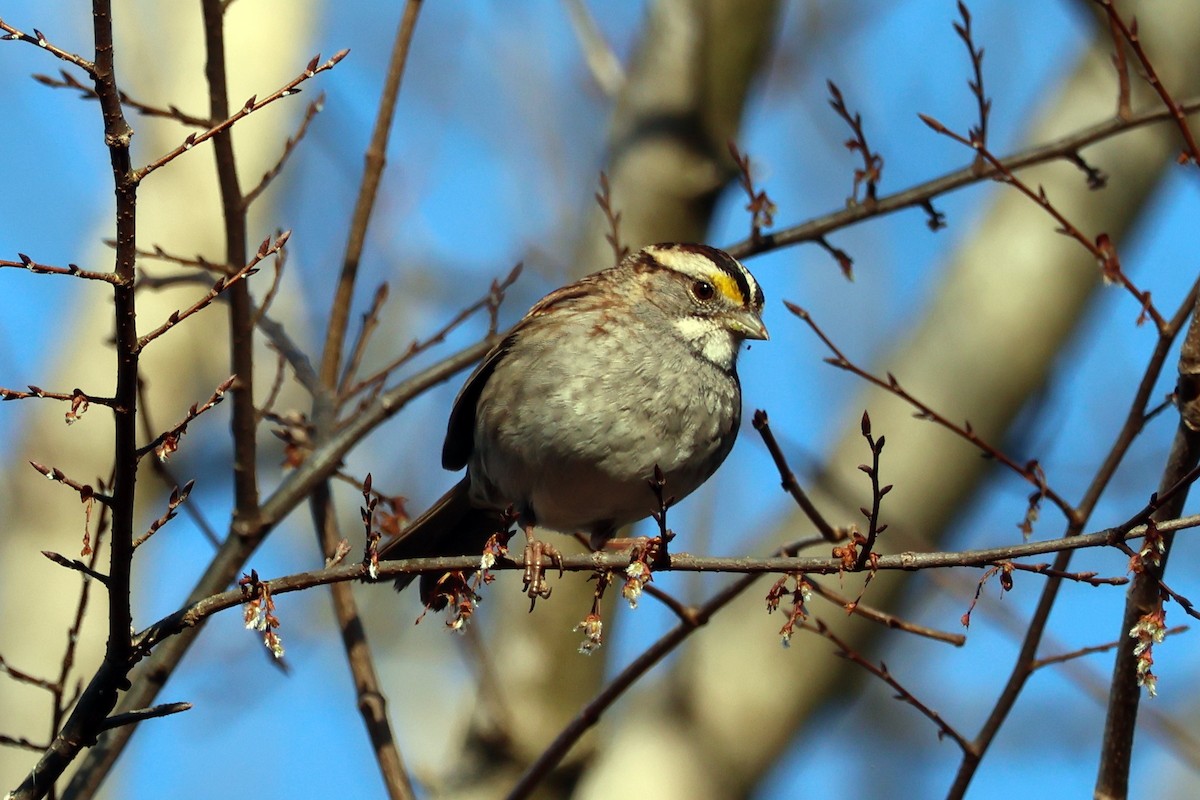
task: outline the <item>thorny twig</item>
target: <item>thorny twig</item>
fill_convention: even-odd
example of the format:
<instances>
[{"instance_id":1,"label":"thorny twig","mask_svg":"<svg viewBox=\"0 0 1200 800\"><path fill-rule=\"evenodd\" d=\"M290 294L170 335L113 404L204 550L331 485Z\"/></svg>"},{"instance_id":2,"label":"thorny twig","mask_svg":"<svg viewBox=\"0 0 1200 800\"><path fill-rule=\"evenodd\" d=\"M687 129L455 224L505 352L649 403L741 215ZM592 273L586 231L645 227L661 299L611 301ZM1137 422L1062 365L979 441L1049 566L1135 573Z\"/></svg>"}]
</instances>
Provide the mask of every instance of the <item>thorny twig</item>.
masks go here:
<instances>
[{"instance_id":1,"label":"thorny twig","mask_svg":"<svg viewBox=\"0 0 1200 800\"><path fill-rule=\"evenodd\" d=\"M870 509L860 507L860 511L868 520L868 532L854 568L858 570L866 569L873 556L877 536L886 529L888 525L879 523L881 499L893 489L891 484L881 486L879 480L879 468L880 456L885 444L885 437L881 436L877 439L872 435L869 414L864 410L861 420L861 432L872 452L872 465L860 465L859 470L867 474L871 481L872 491L872 505Z\"/></svg>"},{"instance_id":2,"label":"thorny twig","mask_svg":"<svg viewBox=\"0 0 1200 800\"><path fill-rule=\"evenodd\" d=\"M851 113L845 104L843 96L837 85L831 80L826 82L830 95L829 104L839 116L851 129L852 137L843 143L849 151L859 153L864 165L854 170L852 192L845 203L850 207L862 204L873 206L877 199L877 188L882 172L884 162L883 158L878 152L872 151L866 139L861 116L858 112ZM863 197L859 197L860 188L864 189Z\"/></svg>"},{"instance_id":3,"label":"thorny twig","mask_svg":"<svg viewBox=\"0 0 1200 800\"><path fill-rule=\"evenodd\" d=\"M161 118L173 120L187 126L202 128L209 128L215 123L211 120L187 114L173 105L164 108L137 101L122 90L119 95L122 104L144 116ZM99 99L95 89L84 84L65 70L60 70L60 77L56 78L42 74L33 74L33 79L50 88L60 88L80 91L84 99Z\"/></svg>"},{"instance_id":4,"label":"thorny twig","mask_svg":"<svg viewBox=\"0 0 1200 800\"><path fill-rule=\"evenodd\" d=\"M1185 151L1181 154L1180 163L1189 161L1200 167L1200 149L1187 121L1185 112L1181 104L1177 102L1163 84L1153 64L1143 49L1135 21L1128 25L1121 17L1111 0L1095 0L1104 10L1108 17L1110 24L1131 47L1143 70L1145 79L1159 96L1163 104L1172 116L1185 143ZM1120 51L1119 42L1116 42L1118 51Z\"/></svg>"},{"instance_id":5,"label":"thorny twig","mask_svg":"<svg viewBox=\"0 0 1200 800\"><path fill-rule=\"evenodd\" d=\"M282 98L298 93L298 86L321 72L331 69L348 54L350 50L342 50L321 64L319 55L314 57L300 74L282 87L261 100L252 95L240 109L225 119L202 132L189 134L182 143L154 161L135 171L132 176L136 183L154 171L166 165L179 156L228 129L245 117Z\"/></svg>"},{"instance_id":6,"label":"thorny twig","mask_svg":"<svg viewBox=\"0 0 1200 800\"><path fill-rule=\"evenodd\" d=\"M988 119L991 108L991 99L986 97L983 86L982 64L984 55L983 48L976 48L973 38L971 26L971 17L967 6L960 0L957 5L962 21L953 24L954 29L966 46L972 64L973 78L968 81L968 85L976 101L978 112L978 123L969 129L969 141L980 150L987 150ZM983 156L976 154L976 168L983 168Z\"/></svg>"},{"instance_id":7,"label":"thorny twig","mask_svg":"<svg viewBox=\"0 0 1200 800\"><path fill-rule=\"evenodd\" d=\"M35 45L60 59L71 63L82 69L92 78L96 78L96 64L77 55L64 50L52 44L41 31L34 29L32 36L6 23L0 18L0 30L5 31L6 35L0 37L0 41L7 40L19 40Z\"/></svg>"},{"instance_id":8,"label":"thorny twig","mask_svg":"<svg viewBox=\"0 0 1200 800\"><path fill-rule=\"evenodd\" d=\"M805 628L812 631L825 638L835 645L837 654L860 666L878 677L890 686L896 693L896 698L910 705L936 725L939 739L948 737L954 741L964 753L971 751L972 744L937 712L925 704L903 686L889 671L886 664L882 662L877 665L860 654L832 632L825 624L817 620L814 625L804 624Z\"/></svg>"},{"instance_id":9,"label":"thorny twig","mask_svg":"<svg viewBox=\"0 0 1200 800\"><path fill-rule=\"evenodd\" d=\"M751 213L751 230L750 237L753 242L761 239L763 228L771 228L774 224L774 218L777 208L765 190L756 190L752 173L752 165L749 155L741 152L734 141L729 140L728 149L736 167L740 186L747 196L748 202L744 209Z\"/></svg>"},{"instance_id":10,"label":"thorny twig","mask_svg":"<svg viewBox=\"0 0 1200 800\"><path fill-rule=\"evenodd\" d=\"M1084 234L1051 202L1044 189L1039 185L1036 190L1023 181L1001 160L980 144L951 130L934 118L924 114L918 114L922 121L936 132L971 148L993 168L997 180L1011 185L1029 198L1055 220L1058 232L1075 240L1095 258L1100 267L1105 282L1120 284L1136 299L1140 307L1139 324L1146 318L1152 319L1161 334L1167 323L1153 304L1150 293L1137 288L1123 270L1114 244L1106 233L1101 233L1093 240Z\"/></svg>"},{"instance_id":11,"label":"thorny twig","mask_svg":"<svg viewBox=\"0 0 1200 800\"><path fill-rule=\"evenodd\" d=\"M238 282L249 277L257 272L257 265L265 258L280 251L290 236L291 231L285 231L272 242L271 238L264 239L254 257L244 266L232 274L220 277L206 294L185 310L173 312L164 323L138 338L137 349L141 350L151 342L161 336L184 320L207 307L219 296Z\"/></svg>"},{"instance_id":12,"label":"thorny twig","mask_svg":"<svg viewBox=\"0 0 1200 800\"><path fill-rule=\"evenodd\" d=\"M998 176L999 170L986 163L981 171L972 166L962 168L880 198L871 208L864 204L843 208L803 223L763 234L759 240L748 239L722 247L732 256L741 259L760 253L802 243L814 243L830 249L825 237L830 233L869 219L873 219L911 208L921 209L929 216L929 226L935 230L946 226L944 215L932 207L933 199L956 190ZM1175 120L1170 111L1154 109L1136 114L1129 119L1108 119L1049 143L1035 146L1001 158L1000 162L1007 171L1014 172L1041 164L1065 159L1073 162L1083 148L1147 125ZM1193 97L1181 104L1181 110L1186 116L1200 112L1200 98Z\"/></svg>"},{"instance_id":13,"label":"thorny twig","mask_svg":"<svg viewBox=\"0 0 1200 800\"><path fill-rule=\"evenodd\" d=\"M986 456L999 462L1033 485L1036 490L1034 497L1037 501L1044 497L1054 503L1069 519L1075 510L1065 499L1047 485L1040 465L1035 461L1019 464L975 433L970 423L965 421L961 426L952 422L906 391L895 377L889 373L886 380L881 379L850 361L815 322L806 310L785 300L785 307L808 325L834 355L824 360L833 366L849 371L872 384L889 392L913 406L917 411L916 418L933 422L964 439L983 452Z\"/></svg>"},{"instance_id":14,"label":"thorny twig","mask_svg":"<svg viewBox=\"0 0 1200 800\"><path fill-rule=\"evenodd\" d=\"M244 209L248 209L282 171L289 159L305 136L312 121L324 108L325 96L323 91L315 100L309 103L295 133L286 140L283 150L277 160L263 175L255 186L245 192L242 198L242 205Z\"/></svg>"},{"instance_id":15,"label":"thorny twig","mask_svg":"<svg viewBox=\"0 0 1200 800\"><path fill-rule=\"evenodd\" d=\"M228 378L219 385L211 396L203 405L193 404L189 409L183 420L170 429L158 435L152 441L137 449L137 459L153 451L160 461L165 461L178 449L180 440L186 433L188 425L195 419L221 402L225 394L236 381L237 375Z\"/></svg>"},{"instance_id":16,"label":"thorny twig","mask_svg":"<svg viewBox=\"0 0 1200 800\"><path fill-rule=\"evenodd\" d=\"M0 268L13 268L24 269L34 274L61 275L76 277L83 279L104 282L112 284L119 280L114 272L101 272L85 270L74 264L70 264L66 267L61 267L40 263L23 253L18 253L19 262L0 259Z\"/></svg>"}]
</instances>

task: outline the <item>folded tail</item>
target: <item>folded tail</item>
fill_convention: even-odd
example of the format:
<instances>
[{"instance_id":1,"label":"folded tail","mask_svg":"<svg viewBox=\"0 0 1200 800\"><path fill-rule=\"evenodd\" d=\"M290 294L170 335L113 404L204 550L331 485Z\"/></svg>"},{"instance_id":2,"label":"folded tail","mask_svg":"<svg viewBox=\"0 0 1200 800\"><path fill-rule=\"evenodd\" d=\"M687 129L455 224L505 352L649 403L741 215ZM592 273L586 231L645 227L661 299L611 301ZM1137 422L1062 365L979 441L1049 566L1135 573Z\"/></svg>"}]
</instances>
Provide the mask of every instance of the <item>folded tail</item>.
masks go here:
<instances>
[{"instance_id":1,"label":"folded tail","mask_svg":"<svg viewBox=\"0 0 1200 800\"><path fill-rule=\"evenodd\" d=\"M469 500L470 476L466 476L378 552L380 559L385 560L466 555L481 555L488 538L505 528L503 514L499 511L472 507ZM422 601L437 611L446 606L446 599L437 593L437 586L446 573L426 573L421 575L420 590ZM413 580L416 574L408 574L395 579L396 591L404 590Z\"/></svg>"}]
</instances>

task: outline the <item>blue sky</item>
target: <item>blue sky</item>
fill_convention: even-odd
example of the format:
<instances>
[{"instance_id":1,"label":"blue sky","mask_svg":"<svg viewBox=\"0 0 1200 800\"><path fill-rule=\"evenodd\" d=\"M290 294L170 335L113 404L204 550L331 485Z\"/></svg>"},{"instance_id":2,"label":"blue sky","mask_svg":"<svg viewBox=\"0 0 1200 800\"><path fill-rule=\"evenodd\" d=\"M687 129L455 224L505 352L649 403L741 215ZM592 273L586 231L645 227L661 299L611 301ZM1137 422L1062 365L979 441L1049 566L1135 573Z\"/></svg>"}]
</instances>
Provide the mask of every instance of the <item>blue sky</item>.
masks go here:
<instances>
[{"instance_id":1,"label":"blue sky","mask_svg":"<svg viewBox=\"0 0 1200 800\"><path fill-rule=\"evenodd\" d=\"M607 105L588 77L562 3L425 3L380 198L380 216L369 237L363 287L388 278L395 292L426 292L404 322L425 331L519 259L531 265L502 318L509 321L554 284L554 266L570 256L572 243L559 229L586 209L603 156ZM827 107L824 81L832 78L863 117L872 144L887 156L882 192L897 190L967 163L964 150L930 132L915 116L921 110L961 130L973 122L965 49L952 32L953 3L856 1L822 5L828 36L807 38L801 4L789 3L771 68L751 100L741 138L787 225L838 209L849 192L854 159L840 145L846 133ZM121 773L129 796L155 796L168 785L185 798L258 791L270 796L346 795L346 781L360 779L367 797L378 790L342 660L325 658L333 642L323 596L294 602L286 634L293 674L281 679L231 614L205 632L201 653L172 680L165 700L188 699L198 706L185 716L143 727ZM967 236L992 185L939 199L951 227L934 235L915 211L869 222L832 237L856 258L858 297L878 310L870 326L839 325L838 310L820 304L839 277L827 254L815 247L792 249L750 262L767 292L771 340L741 360L747 411L770 400L774 420L827 420L859 387L845 375L821 364L819 348L778 302L784 298L814 306L841 333L837 342L865 361L880 353L920 315L947 256ZM56 71L60 65L28 45L0 46L0 86L8 111L0 117L7 190L0 194L0 255L10 259L18 250L50 264L79 260L111 202L95 107L37 85L27 74ZM318 80L328 105L279 188L278 224L295 230L292 280L313 286L339 258L397 5L365 3L324 12L312 47L326 54L350 46L352 57ZM901 768L913 796L939 796L953 777L958 751L910 708L894 703L884 685L864 677L844 703L828 708L774 771L759 796L886 797L896 786L878 777ZM1065 367L1028 418L1023 443L1067 482L1087 474L1121 403L1112 394L1137 376L1150 344L1127 297L1107 291L1062 359ZM1082 796L1091 786L1102 711L1071 673L1045 670L1037 675L976 780L971 797ZM1001 153L1012 149L1040 100L1069 66L1088 34L1077 3L975 1L971 4L993 107L992 146ZM938 698L939 710L972 735L996 696L1016 649L1005 615L1025 618L1036 599L1041 579L1020 575L1013 593L986 592L965 648L957 651L897 637L884 658L918 696ZM42 382L44 361L69 344L69 329L49 322L84 299L74 282L0 270L0 386ZM1144 224L1120 246L1127 269L1171 309L1194 272L1195 181L1175 174L1162 185ZM444 416L456 385L426 397L382 435L406 445L387 467L415 498L432 499L453 478L415 470L403 455L437 451ZM1066 650L1113 639L1123 592L1072 585L1065 589L1051 634ZM1028 489L1013 478L997 474L961 514L962 547L1012 534ZM756 441L744 435L718 485L745 498L749 522L775 520L786 508ZM1096 519L1123 519L1145 499L1146 476L1156 476L1173 426L1167 415L1150 428ZM1 11L7 22L83 47L89 17L79 5L14 0ZM1182 636L1165 646L1157 664L1167 712L1185 706L1198 658L1194 637ZM590 5L619 57L629 56L642 20L642 3ZM827 425L778 425L794 465L813 464L836 435ZM253 564L265 576L312 566L303 532L264 547ZM644 603L609 648L621 664L666 623L664 614ZM155 556L165 574L190 575L206 547L181 527ZM971 595L959 585L936 593L915 614L930 625L953 630ZM1157 781L1179 768L1168 750L1143 733L1135 760L1135 779ZM748 222L733 191L721 200L709 240L717 245L742 239ZM413 273L393 274L396 262L452 271L451 294ZM143 621L179 602L174 584L144 597ZM1076 567L1121 575L1120 558L1101 553L1079 558ZM9 403L0 409L0 435L7 441L21 430L22 411ZM866 740L880 749L858 773L838 768ZM324 310L315 292L308 310L310 343L318 341ZM350 466L377 470L383 448L367 446ZM201 490L208 517L221 520L225 497ZM1195 578L1179 572L1171 583L1190 597L1200 594ZM1111 659L1100 655L1085 662L1095 675L1107 676ZM1182 536L1176 565L1193 562L1192 545ZM798 364L786 370L772 353L795 353ZM1049 712L1064 724L1048 729L1037 722Z\"/></svg>"}]
</instances>

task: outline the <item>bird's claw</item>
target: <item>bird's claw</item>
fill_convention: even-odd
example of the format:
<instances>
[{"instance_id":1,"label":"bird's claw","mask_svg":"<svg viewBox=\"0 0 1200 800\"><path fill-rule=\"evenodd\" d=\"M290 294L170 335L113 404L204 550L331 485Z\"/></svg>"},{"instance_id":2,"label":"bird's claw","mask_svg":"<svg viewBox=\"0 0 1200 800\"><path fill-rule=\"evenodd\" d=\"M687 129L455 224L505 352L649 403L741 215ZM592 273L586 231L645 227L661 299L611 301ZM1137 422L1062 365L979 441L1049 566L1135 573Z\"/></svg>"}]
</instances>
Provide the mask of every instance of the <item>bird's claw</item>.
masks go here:
<instances>
[{"instance_id":1,"label":"bird's claw","mask_svg":"<svg viewBox=\"0 0 1200 800\"><path fill-rule=\"evenodd\" d=\"M523 556L524 563L523 584L523 589L531 601L531 612L538 598L550 598L552 589L546 581L542 563L543 557L548 557L553 565L557 566L561 578L564 571L563 566L562 555L555 546L527 536L527 541Z\"/></svg>"}]
</instances>

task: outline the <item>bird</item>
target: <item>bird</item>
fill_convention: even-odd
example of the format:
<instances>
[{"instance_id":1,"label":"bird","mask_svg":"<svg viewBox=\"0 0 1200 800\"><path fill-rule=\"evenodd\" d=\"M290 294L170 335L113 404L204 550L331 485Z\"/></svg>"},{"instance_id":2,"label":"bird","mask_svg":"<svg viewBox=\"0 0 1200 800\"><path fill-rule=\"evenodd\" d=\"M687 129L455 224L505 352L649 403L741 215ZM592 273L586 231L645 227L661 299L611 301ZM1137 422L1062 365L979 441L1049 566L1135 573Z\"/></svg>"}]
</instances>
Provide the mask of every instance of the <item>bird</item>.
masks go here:
<instances>
[{"instance_id":1,"label":"bird","mask_svg":"<svg viewBox=\"0 0 1200 800\"><path fill-rule=\"evenodd\" d=\"M621 527L651 516L660 509L662 491L680 501L708 480L727 457L737 437L741 416L741 388L735 365L744 342L770 338L762 319L764 295L756 279L738 260L718 248L696 243L659 243L627 255L616 264L549 293L536 304L475 367L453 402L442 452L442 466L448 470L466 470L465 477L378 552L381 560L481 553L491 535L505 534L514 519L525 535L525 590L532 602L551 593L540 566L543 556L558 557L556 547L535 537L535 527L586 536L593 550L606 546ZM427 572L420 583L424 604L437 610L454 601L453 593L443 589L447 575ZM665 482L657 496L650 484L657 472ZM415 576L398 578L397 589L403 589Z\"/></svg>"}]
</instances>

